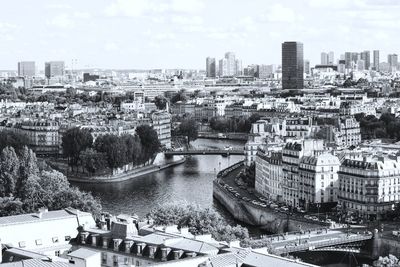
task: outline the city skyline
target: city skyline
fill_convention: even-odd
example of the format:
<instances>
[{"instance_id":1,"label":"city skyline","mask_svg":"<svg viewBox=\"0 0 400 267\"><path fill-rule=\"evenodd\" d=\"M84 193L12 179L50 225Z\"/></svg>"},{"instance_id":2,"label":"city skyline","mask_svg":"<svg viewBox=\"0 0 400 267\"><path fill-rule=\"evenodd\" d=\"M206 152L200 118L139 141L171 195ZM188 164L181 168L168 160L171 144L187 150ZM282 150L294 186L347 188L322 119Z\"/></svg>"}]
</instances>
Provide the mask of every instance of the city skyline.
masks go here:
<instances>
[{"instance_id":1,"label":"city skyline","mask_svg":"<svg viewBox=\"0 0 400 267\"><path fill-rule=\"evenodd\" d=\"M6 12L0 22L1 41L0 45L1 69L17 69L17 61L35 61L37 66L44 66L45 61L64 60L67 68L71 66L71 61L76 59L74 68L114 68L118 69L183 68L204 69L204 58L220 55L228 51L232 51L243 60L243 66L250 64L280 64L281 43L287 41L298 41L305 44L304 58L309 59L312 66L320 62L320 52L332 50L337 58L346 51L380 50L381 61L385 61L387 54L399 53L394 37L399 28L396 15L400 8L400 3L396 1L373 1L369 0L347 1L322 1L310 0L303 3L288 0L277 3L270 1L252 1L251 5L219 1L212 5L206 1L193 0L149 1L126 0L104 1L86 1L82 3L75 1L42 1L40 4L24 0L7 3L5 7L9 10L18 10L18 12ZM229 13L225 10L229 4Z\"/></svg>"}]
</instances>

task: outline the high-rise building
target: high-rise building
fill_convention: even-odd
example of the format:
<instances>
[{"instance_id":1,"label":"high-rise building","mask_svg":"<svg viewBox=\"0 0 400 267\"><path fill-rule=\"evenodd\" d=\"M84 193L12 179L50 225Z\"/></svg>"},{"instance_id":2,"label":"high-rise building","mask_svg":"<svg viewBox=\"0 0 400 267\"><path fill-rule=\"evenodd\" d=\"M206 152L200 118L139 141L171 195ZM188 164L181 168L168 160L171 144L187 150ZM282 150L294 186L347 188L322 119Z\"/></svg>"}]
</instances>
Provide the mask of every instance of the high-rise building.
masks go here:
<instances>
[{"instance_id":1,"label":"high-rise building","mask_svg":"<svg viewBox=\"0 0 400 267\"><path fill-rule=\"evenodd\" d=\"M282 89L303 89L304 85L304 67L303 48L303 44L299 42L283 42L282 45Z\"/></svg>"},{"instance_id":2,"label":"high-rise building","mask_svg":"<svg viewBox=\"0 0 400 267\"><path fill-rule=\"evenodd\" d=\"M358 71L362 71L366 69L365 61L361 59L360 58L357 62L357 69Z\"/></svg>"},{"instance_id":3,"label":"high-rise building","mask_svg":"<svg viewBox=\"0 0 400 267\"><path fill-rule=\"evenodd\" d=\"M304 70L305 74L309 75L310 73L310 62L309 60L305 60L304 63Z\"/></svg>"},{"instance_id":4,"label":"high-rise building","mask_svg":"<svg viewBox=\"0 0 400 267\"><path fill-rule=\"evenodd\" d=\"M396 54L389 54L388 57L389 71L392 72L396 71L398 66L398 55Z\"/></svg>"},{"instance_id":5,"label":"high-rise building","mask_svg":"<svg viewBox=\"0 0 400 267\"><path fill-rule=\"evenodd\" d=\"M379 66L380 62L379 54L379 50L374 50L373 53L373 70L379 71L380 70Z\"/></svg>"},{"instance_id":6,"label":"high-rise building","mask_svg":"<svg viewBox=\"0 0 400 267\"><path fill-rule=\"evenodd\" d=\"M227 62L226 58L222 58L224 59L219 60L219 75L220 77L227 76L228 76L227 66Z\"/></svg>"},{"instance_id":7,"label":"high-rise building","mask_svg":"<svg viewBox=\"0 0 400 267\"><path fill-rule=\"evenodd\" d=\"M236 75L236 61L235 54L232 52L226 52L225 54L225 58L227 63L226 74L223 76L232 76Z\"/></svg>"},{"instance_id":8,"label":"high-rise building","mask_svg":"<svg viewBox=\"0 0 400 267\"><path fill-rule=\"evenodd\" d=\"M339 60L338 63L338 72L342 74L346 73L345 72L346 66L345 68L346 62L345 60Z\"/></svg>"},{"instance_id":9,"label":"high-rise building","mask_svg":"<svg viewBox=\"0 0 400 267\"><path fill-rule=\"evenodd\" d=\"M20 61L22 62L18 62L18 76L23 77L34 77L35 75L35 62L33 61Z\"/></svg>"},{"instance_id":10,"label":"high-rise building","mask_svg":"<svg viewBox=\"0 0 400 267\"><path fill-rule=\"evenodd\" d=\"M235 75L241 75L243 74L242 61L243 60L236 59L235 62Z\"/></svg>"},{"instance_id":11,"label":"high-rise building","mask_svg":"<svg viewBox=\"0 0 400 267\"><path fill-rule=\"evenodd\" d=\"M360 59L364 61L364 68L365 70L369 70L370 68L370 51L364 51L360 53Z\"/></svg>"},{"instance_id":12,"label":"high-rise building","mask_svg":"<svg viewBox=\"0 0 400 267\"><path fill-rule=\"evenodd\" d=\"M353 68L357 67L357 62L360 58L360 54L356 52L345 52L345 55L346 69L355 69Z\"/></svg>"},{"instance_id":13,"label":"high-rise building","mask_svg":"<svg viewBox=\"0 0 400 267\"><path fill-rule=\"evenodd\" d=\"M215 58L207 57L206 60L206 76L209 78L215 78L216 76L216 62Z\"/></svg>"},{"instance_id":14,"label":"high-rise building","mask_svg":"<svg viewBox=\"0 0 400 267\"><path fill-rule=\"evenodd\" d=\"M331 50L328 54L328 65L333 65L334 63L334 52L332 51Z\"/></svg>"},{"instance_id":15,"label":"high-rise building","mask_svg":"<svg viewBox=\"0 0 400 267\"><path fill-rule=\"evenodd\" d=\"M324 52L322 52L321 55L321 65L328 65L328 59L329 61L328 57L328 54Z\"/></svg>"},{"instance_id":16,"label":"high-rise building","mask_svg":"<svg viewBox=\"0 0 400 267\"><path fill-rule=\"evenodd\" d=\"M64 61L52 61L48 62L45 62L45 77L49 79L53 77L60 77L64 76L65 67L64 62Z\"/></svg>"}]
</instances>

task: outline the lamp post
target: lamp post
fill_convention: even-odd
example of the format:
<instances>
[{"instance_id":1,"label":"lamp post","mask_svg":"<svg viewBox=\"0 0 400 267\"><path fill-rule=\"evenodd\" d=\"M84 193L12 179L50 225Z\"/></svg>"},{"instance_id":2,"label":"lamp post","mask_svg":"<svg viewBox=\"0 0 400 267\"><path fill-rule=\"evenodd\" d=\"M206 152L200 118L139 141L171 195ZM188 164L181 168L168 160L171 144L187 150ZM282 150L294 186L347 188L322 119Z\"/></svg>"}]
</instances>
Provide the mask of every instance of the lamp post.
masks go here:
<instances>
[{"instance_id":1,"label":"lamp post","mask_svg":"<svg viewBox=\"0 0 400 267\"><path fill-rule=\"evenodd\" d=\"M316 207L317 205L317 212L318 222L320 219L320 215L319 211L320 207L320 203L317 203Z\"/></svg>"}]
</instances>

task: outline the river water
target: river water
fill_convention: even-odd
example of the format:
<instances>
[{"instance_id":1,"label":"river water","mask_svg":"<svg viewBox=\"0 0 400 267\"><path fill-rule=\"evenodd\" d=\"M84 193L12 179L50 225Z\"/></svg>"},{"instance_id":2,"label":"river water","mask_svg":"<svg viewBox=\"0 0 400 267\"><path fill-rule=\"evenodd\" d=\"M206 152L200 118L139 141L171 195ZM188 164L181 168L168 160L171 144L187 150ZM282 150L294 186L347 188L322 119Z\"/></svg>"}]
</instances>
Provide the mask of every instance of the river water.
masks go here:
<instances>
[{"instance_id":1,"label":"river water","mask_svg":"<svg viewBox=\"0 0 400 267\"><path fill-rule=\"evenodd\" d=\"M212 191L213 189L212 182L215 178L218 171L227 167L243 159L243 156L234 156L224 157L216 155L198 155L189 157L183 164L154 173L123 182L107 184L73 184L87 191L91 191L94 195L100 199L104 210L116 215L121 213L130 214L136 214L142 217L146 215L150 210L165 203L180 202L194 203L204 207L212 207L224 217L228 224L239 224L233 218L213 197ZM358 266L362 263L371 263L360 259L356 264L347 262L345 255L331 254L325 254L324 256L312 254L307 252L296 255L307 262L320 264L324 266ZM223 148L227 146L234 148L243 148L245 142L237 141L199 139L191 143L196 148ZM243 225L248 227L250 234L255 236L263 233L259 228Z\"/></svg>"},{"instance_id":2,"label":"river water","mask_svg":"<svg viewBox=\"0 0 400 267\"><path fill-rule=\"evenodd\" d=\"M215 178L218 171L227 167L243 159L243 156L234 156L224 157L217 155L200 155L189 157L183 164L154 173L123 182L108 184L76 184L82 189L92 192L94 196L100 198L104 210L114 214L124 213L129 214L136 214L140 216L144 216L152 209L165 203L178 202L185 201L189 203L195 203L203 207L208 207L212 206L218 210L226 219L231 221L231 218L213 198L212 193L212 182ZM228 145L234 148L243 148L245 142L237 141L199 139L191 144L198 148L223 148Z\"/></svg>"}]
</instances>

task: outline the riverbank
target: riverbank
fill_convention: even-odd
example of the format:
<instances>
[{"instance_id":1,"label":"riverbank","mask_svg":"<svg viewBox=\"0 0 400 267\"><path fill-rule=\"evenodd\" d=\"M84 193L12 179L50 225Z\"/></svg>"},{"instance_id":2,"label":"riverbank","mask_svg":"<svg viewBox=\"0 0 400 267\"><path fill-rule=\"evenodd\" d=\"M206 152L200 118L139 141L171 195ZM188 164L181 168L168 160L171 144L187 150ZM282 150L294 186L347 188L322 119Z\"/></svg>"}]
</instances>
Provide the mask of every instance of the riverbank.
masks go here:
<instances>
[{"instance_id":1,"label":"riverbank","mask_svg":"<svg viewBox=\"0 0 400 267\"><path fill-rule=\"evenodd\" d=\"M226 133L220 134L222 133L203 132L199 132L198 134L198 138L207 139L223 140L242 141L247 141L248 137L248 133Z\"/></svg>"},{"instance_id":2,"label":"riverbank","mask_svg":"<svg viewBox=\"0 0 400 267\"><path fill-rule=\"evenodd\" d=\"M213 197L228 210L235 219L250 225L257 226L271 233L281 233L289 231L297 231L300 226L303 230L327 227L328 225L324 223L306 219L304 217L279 211L266 207L262 207L251 202L243 200L241 194L245 192L239 188L234 188L240 192L237 196L228 191L224 185L227 184L232 187L237 187L232 181L240 171L244 168L243 163L238 163L222 171L218 175L218 179L213 182ZM245 197L251 198L250 194Z\"/></svg>"},{"instance_id":3,"label":"riverbank","mask_svg":"<svg viewBox=\"0 0 400 267\"><path fill-rule=\"evenodd\" d=\"M109 175L89 176L81 177L73 175L67 175L68 180L72 182L85 183L114 183L121 182L140 177L146 175L150 174L178 165L183 164L187 159L183 156L174 156L173 158L166 160L161 160L155 161L152 165L136 168L132 170L125 172L117 174Z\"/></svg>"}]
</instances>

